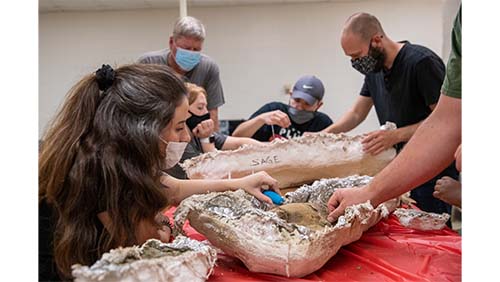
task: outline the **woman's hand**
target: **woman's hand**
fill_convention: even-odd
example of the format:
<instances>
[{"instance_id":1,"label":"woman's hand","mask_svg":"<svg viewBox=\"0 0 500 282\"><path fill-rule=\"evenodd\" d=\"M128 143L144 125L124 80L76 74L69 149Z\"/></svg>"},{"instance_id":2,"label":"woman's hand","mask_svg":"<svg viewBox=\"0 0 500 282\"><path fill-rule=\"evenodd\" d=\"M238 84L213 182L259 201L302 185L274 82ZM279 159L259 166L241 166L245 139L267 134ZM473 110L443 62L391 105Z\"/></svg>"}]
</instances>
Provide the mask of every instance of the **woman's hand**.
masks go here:
<instances>
[{"instance_id":1,"label":"woman's hand","mask_svg":"<svg viewBox=\"0 0 500 282\"><path fill-rule=\"evenodd\" d=\"M210 135L214 133L214 123L212 119L208 119L201 122L193 129L193 135L199 138L206 138L210 136Z\"/></svg>"},{"instance_id":2,"label":"woman's hand","mask_svg":"<svg viewBox=\"0 0 500 282\"><path fill-rule=\"evenodd\" d=\"M272 204L272 200L268 197L263 194L261 190L267 190L269 189L274 191L279 194L281 194L279 189L277 180L276 180L263 171L261 171L254 174L238 179L236 179L237 181L238 188L244 189L245 191L254 196L258 199L267 203Z\"/></svg>"},{"instance_id":3,"label":"woman's hand","mask_svg":"<svg viewBox=\"0 0 500 282\"><path fill-rule=\"evenodd\" d=\"M170 238L171 232L169 228L162 224L159 224L156 219L154 221L146 220L141 220L136 228L135 235L137 240L140 245L149 239L155 238L163 242L168 243Z\"/></svg>"},{"instance_id":4,"label":"woman's hand","mask_svg":"<svg viewBox=\"0 0 500 282\"><path fill-rule=\"evenodd\" d=\"M137 226L135 226L135 233L136 239L138 244L141 244L152 238L158 239L163 242L168 243L170 239L171 231L170 221L167 217L160 213L158 213L154 220L148 220L144 219L140 220ZM110 232L112 223L109 213L105 211L100 213L97 215L99 219L108 232Z\"/></svg>"},{"instance_id":5,"label":"woman's hand","mask_svg":"<svg viewBox=\"0 0 500 282\"><path fill-rule=\"evenodd\" d=\"M156 215L155 220L159 228L157 229L157 233L159 237L160 241L168 243L170 241L170 237L172 232L172 226L168 217L167 217L161 212Z\"/></svg>"}]
</instances>

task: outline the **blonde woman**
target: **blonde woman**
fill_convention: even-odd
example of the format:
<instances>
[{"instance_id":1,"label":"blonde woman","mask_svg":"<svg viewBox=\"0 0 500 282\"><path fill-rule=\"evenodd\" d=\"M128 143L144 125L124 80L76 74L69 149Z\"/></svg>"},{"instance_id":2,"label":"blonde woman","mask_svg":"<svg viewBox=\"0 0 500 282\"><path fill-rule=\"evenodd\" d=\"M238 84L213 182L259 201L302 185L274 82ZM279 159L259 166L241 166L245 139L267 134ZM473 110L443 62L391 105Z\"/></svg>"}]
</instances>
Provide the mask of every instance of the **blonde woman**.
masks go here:
<instances>
[{"instance_id":1,"label":"blonde woman","mask_svg":"<svg viewBox=\"0 0 500 282\"><path fill-rule=\"evenodd\" d=\"M207 152L211 152L217 150L234 150L245 144L261 146L267 144L250 138L229 136L216 132L213 121L210 117L207 107L207 94L204 88L192 83L186 83L188 97L190 117L185 121L190 131L191 141L186 148L180 162ZM185 173L180 166L177 165L166 172L177 178L186 179L187 177Z\"/></svg>"}]
</instances>

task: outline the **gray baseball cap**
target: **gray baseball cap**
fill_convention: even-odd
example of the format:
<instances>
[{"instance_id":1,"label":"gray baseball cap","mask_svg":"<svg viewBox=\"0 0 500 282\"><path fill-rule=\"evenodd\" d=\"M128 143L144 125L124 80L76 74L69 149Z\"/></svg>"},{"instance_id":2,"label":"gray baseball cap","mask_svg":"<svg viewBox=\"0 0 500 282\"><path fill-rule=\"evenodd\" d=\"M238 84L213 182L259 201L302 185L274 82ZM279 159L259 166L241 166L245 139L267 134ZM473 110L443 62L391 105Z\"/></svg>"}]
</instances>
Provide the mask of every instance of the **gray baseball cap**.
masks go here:
<instances>
[{"instance_id":1,"label":"gray baseball cap","mask_svg":"<svg viewBox=\"0 0 500 282\"><path fill-rule=\"evenodd\" d=\"M324 88L323 83L315 76L311 75L303 76L295 83L291 97L294 98L299 98L305 100L308 104L312 105L323 98L324 94Z\"/></svg>"}]
</instances>

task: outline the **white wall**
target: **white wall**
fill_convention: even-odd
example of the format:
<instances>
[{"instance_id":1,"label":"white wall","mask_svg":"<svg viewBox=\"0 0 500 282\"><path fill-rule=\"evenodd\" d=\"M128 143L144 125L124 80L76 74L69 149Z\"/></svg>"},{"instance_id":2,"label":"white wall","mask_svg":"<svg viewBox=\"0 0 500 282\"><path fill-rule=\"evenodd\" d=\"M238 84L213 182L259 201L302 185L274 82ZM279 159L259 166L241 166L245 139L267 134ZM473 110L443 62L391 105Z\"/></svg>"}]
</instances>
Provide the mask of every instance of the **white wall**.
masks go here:
<instances>
[{"instance_id":1,"label":"white wall","mask_svg":"<svg viewBox=\"0 0 500 282\"><path fill-rule=\"evenodd\" d=\"M461 0L444 0L443 5L443 36L444 40L443 41L442 53L442 57L446 65L448 60L451 49L451 33L453 26L454 21L458 11L461 4Z\"/></svg>"},{"instance_id":2,"label":"white wall","mask_svg":"<svg viewBox=\"0 0 500 282\"><path fill-rule=\"evenodd\" d=\"M326 87L325 104L321 110L330 115L335 122L349 108L358 94L363 77L350 66L349 58L344 55L340 46L339 37L343 23L349 15L359 11L365 11L377 15L389 37L396 40L406 39L428 47L442 56L443 42L443 2L439 0L375 0L369 1L343 1L327 3L189 8L187 13L202 20L207 28L207 37L204 47L204 52L215 59L219 65L227 103L220 109L220 119L235 119L246 118L264 103L276 100L286 102L287 98L281 93L284 83L294 83L302 74L314 74L321 78ZM41 136L46 125L53 116L68 90L82 75L95 71L102 63L121 64L134 62L141 53L166 47L173 23L178 15L178 9L146 10L99 12L45 13L39 15L39 128ZM373 110L366 121L353 132L357 133L373 130L379 126Z\"/></svg>"}]
</instances>

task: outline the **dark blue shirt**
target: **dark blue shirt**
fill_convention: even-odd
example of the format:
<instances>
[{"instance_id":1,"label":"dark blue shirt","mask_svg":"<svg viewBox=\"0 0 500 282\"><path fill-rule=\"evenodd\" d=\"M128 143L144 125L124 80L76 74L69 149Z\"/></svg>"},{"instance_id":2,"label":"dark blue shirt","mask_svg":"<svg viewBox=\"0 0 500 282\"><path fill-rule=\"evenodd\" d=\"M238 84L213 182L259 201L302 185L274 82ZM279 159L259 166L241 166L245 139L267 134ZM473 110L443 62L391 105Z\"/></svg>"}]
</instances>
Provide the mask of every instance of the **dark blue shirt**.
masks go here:
<instances>
[{"instance_id":1,"label":"dark blue shirt","mask_svg":"<svg viewBox=\"0 0 500 282\"><path fill-rule=\"evenodd\" d=\"M288 139L290 138L302 136L304 132L316 132L320 131L324 129L333 123L331 119L325 114L321 112L315 112L315 115L313 119L303 124L296 124L290 118L291 124L288 128L283 128L277 125L269 126L271 125L265 125L260 128L252 137L254 139L265 142L270 140L273 134L273 127L274 129L274 133ZM263 106L253 114L251 115L250 119L254 118L263 113L279 110L285 113L290 117L290 115L288 111L289 105L279 102L271 102Z\"/></svg>"}]
</instances>

